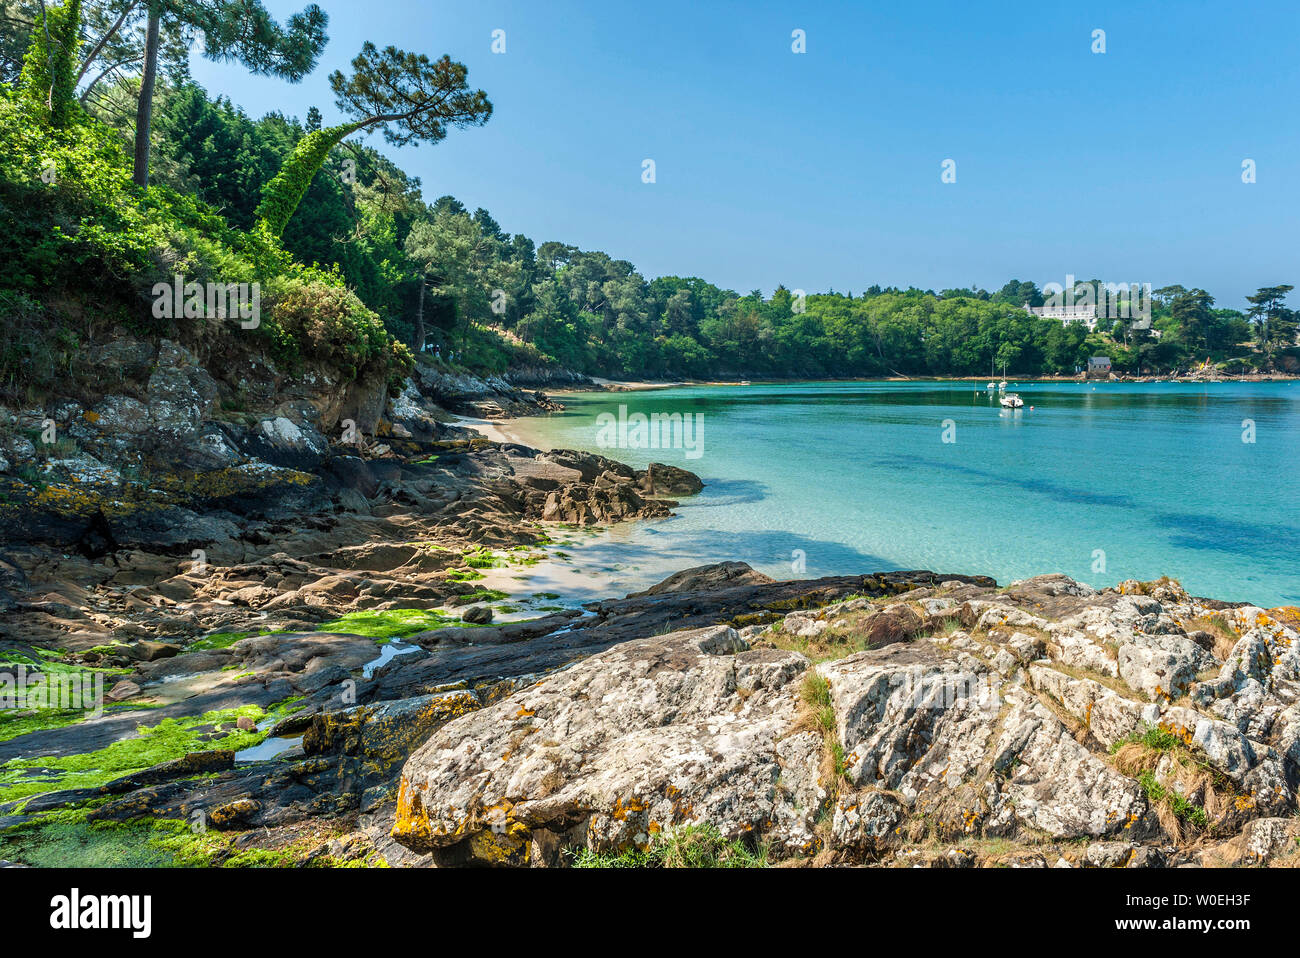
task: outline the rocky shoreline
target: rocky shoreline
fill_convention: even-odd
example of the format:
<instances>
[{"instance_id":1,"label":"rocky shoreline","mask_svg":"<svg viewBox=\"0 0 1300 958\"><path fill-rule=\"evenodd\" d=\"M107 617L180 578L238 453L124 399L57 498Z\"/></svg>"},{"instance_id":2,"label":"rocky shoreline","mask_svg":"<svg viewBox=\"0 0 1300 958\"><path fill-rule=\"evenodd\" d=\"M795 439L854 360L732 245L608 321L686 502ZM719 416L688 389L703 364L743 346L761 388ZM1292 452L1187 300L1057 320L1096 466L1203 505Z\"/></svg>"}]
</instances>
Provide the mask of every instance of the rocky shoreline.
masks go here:
<instances>
[{"instance_id":1,"label":"rocky shoreline","mask_svg":"<svg viewBox=\"0 0 1300 958\"><path fill-rule=\"evenodd\" d=\"M117 342L104 360L129 372L111 391L3 411L0 488L0 766L0 862L34 865L650 865L673 843L694 843L718 861L770 864L1129 866L1296 863L1300 740L1300 614L1190 597L1170 580L1097 591L1056 575L1000 587L989 577L913 571L776 582L738 562L686 570L643 592L573 608L552 595L508 596L482 586L485 568L520 569L558 554L575 529L663 515L702 485L690 472L659 464L642 471L587 453L491 442L452 422L456 414L494 419L554 408L551 398L519 386L548 383L546 374L488 381L426 363L399 388L281 374L252 363L225 380L179 344ZM41 695L77 682L103 688L101 712L41 707Z\"/></svg>"},{"instance_id":2,"label":"rocky shoreline","mask_svg":"<svg viewBox=\"0 0 1300 958\"><path fill-rule=\"evenodd\" d=\"M109 390L50 398L39 407L0 409L0 772L0 861L22 832L32 848L41 807L88 824L104 795L123 793L114 768L160 782L238 767L233 753L274 754L264 740L301 737L314 714L363 701L394 701L411 695L358 693L405 636L445 626L473 628L476 644L515 642L540 626L510 622L488 627L495 614L563 622L579 613L547 595L509 596L482 583L490 569L526 571L586 526L669 515L675 497L699 491L699 479L669 465L639 471L600 456L491 442L454 422L460 414L491 418L558 408L549 398L516 382L573 381L567 375L525 370L511 380L478 378L426 362L396 391L381 383L344 383L328 369L285 376L264 361L243 361L226 374L178 342L151 343L120 336L96 350ZM103 715L43 707L42 691L82 682L102 687ZM341 805L356 813L360 796L334 782L320 788L348 795Z\"/></svg>"}]
</instances>

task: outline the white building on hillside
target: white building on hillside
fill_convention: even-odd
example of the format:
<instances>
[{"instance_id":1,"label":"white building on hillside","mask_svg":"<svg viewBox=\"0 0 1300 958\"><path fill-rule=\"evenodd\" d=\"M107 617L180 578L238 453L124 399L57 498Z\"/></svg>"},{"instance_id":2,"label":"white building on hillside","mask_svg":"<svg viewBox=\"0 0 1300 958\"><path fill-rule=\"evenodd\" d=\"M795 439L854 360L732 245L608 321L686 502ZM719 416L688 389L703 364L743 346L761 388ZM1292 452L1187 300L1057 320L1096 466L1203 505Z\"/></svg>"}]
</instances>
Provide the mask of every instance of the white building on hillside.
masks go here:
<instances>
[{"instance_id":1,"label":"white building on hillside","mask_svg":"<svg viewBox=\"0 0 1300 958\"><path fill-rule=\"evenodd\" d=\"M1087 304L1055 305L1036 307L1024 306L1026 312L1040 317L1060 320L1064 324L1077 323L1083 323L1090 332L1096 329L1098 318L1098 306L1094 303Z\"/></svg>"}]
</instances>

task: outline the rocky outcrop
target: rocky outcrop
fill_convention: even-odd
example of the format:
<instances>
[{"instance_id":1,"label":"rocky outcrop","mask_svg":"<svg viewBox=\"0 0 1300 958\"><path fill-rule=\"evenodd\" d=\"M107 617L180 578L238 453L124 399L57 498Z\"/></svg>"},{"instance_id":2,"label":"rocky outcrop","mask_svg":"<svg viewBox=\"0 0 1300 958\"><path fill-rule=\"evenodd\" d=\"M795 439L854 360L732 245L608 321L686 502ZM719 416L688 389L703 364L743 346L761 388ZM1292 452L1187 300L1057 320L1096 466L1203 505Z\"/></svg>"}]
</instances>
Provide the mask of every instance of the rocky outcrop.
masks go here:
<instances>
[{"instance_id":1,"label":"rocky outcrop","mask_svg":"<svg viewBox=\"0 0 1300 958\"><path fill-rule=\"evenodd\" d=\"M790 611L770 626L696 628L627 641L441 728L410 758L403 771L393 834L399 842L439 863L556 865L578 849L597 854L647 848L673 830L704 825L775 858L888 864L1142 866L1268 862L1289 854L1300 766L1297 638L1289 614L1198 600L1167 581L1098 592L1060 576L1044 576L997 591L983 584L940 579L875 600L863 595ZM599 605L604 616L617 607L654 628L653 603L764 590L778 607L787 583L725 584L745 574L733 566L689 571L639 597ZM851 643L849 653L816 662L801 652L810 634L819 641ZM721 587L710 593L680 591L707 582Z\"/></svg>"},{"instance_id":2,"label":"rocky outcrop","mask_svg":"<svg viewBox=\"0 0 1300 958\"><path fill-rule=\"evenodd\" d=\"M89 818L120 821L143 817L192 820L201 815L210 828L245 835L311 821L347 822L362 837L357 840L395 864L429 864L440 852L414 851L391 841L401 769L409 755L446 724L479 709L491 710L512 694L537 686L540 678L573 672L585 659L614 648L636 652L634 640L665 632L664 622L698 626L697 654L714 656L700 665L727 670L742 642L726 623L739 616L821 605L853 594L890 595L950 577L931 572L774 583L740 563L689 571L644 596L521 621L439 628L406 637L397 655L387 658L369 637L297 629L247 637L204 648L202 643L177 650L144 640L91 648L72 660L129 669L133 692L121 708L67 727L46 729L0 742L0 761L79 754L133 738L143 723L194 721L215 710L253 706L280 711L257 728L268 737L252 754L231 761L216 755L199 775L180 773L189 765L143 769L106 787L52 792L0 806L0 827L31 827L35 816L92 801ZM324 618L339 600L375 603L373 574L349 568L384 563L414 564L440 553L423 553L408 543L354 547L354 555L330 557L333 571L281 554L263 562L226 566L205 576L185 574L158 583L154 595L186 600L187 605L210 589L222 596L231 623L275 615L282 604L290 616ZM799 658L783 651L757 650L747 656L754 690L744 684L708 701L684 685L681 692L695 702L697 723L707 726L711 709L725 710L759 693L754 709L769 693L796 705ZM785 763L794 745L771 737L750 756L764 755L763 748ZM183 612L165 605L141 621L179 622ZM805 840L794 811L789 813L791 843ZM756 823L762 803L750 803L743 814ZM399 586L403 604L415 594L410 583ZM679 658L670 649L661 658L665 666ZM154 573L147 566L133 573L143 579Z\"/></svg>"},{"instance_id":3,"label":"rocky outcrop","mask_svg":"<svg viewBox=\"0 0 1300 958\"><path fill-rule=\"evenodd\" d=\"M725 562L689 568L673 574L648 589L630 594L627 598L632 599L677 593L684 594L708 592L715 592L720 589L751 585L771 585L775 580L753 569L745 562Z\"/></svg>"},{"instance_id":4,"label":"rocky outcrop","mask_svg":"<svg viewBox=\"0 0 1300 958\"><path fill-rule=\"evenodd\" d=\"M522 389L545 389L589 390L599 389L597 382L589 376L561 367L546 365L516 365L507 370L502 378L512 385Z\"/></svg>"},{"instance_id":5,"label":"rocky outcrop","mask_svg":"<svg viewBox=\"0 0 1300 958\"><path fill-rule=\"evenodd\" d=\"M400 390L315 367L288 374L259 359L225 371L175 341L148 343L123 336L92 351L104 368L98 391L0 413L0 650L5 676L112 668L103 714L19 730L0 741L6 787L21 779L23 796L0 804L0 835L74 808L88 820L202 819L214 830L251 843L275 829L329 822L340 845L399 864L565 865L573 855L638 852L696 825L776 861L963 867L985 865L1113 867L1292 864L1300 767L1300 614L1191 597L1168 579L1097 591L1059 575L998 587L987 577L900 571L777 583L740 562L688 569L636 594L503 623L474 576L513 550L544 544L548 522L582 525L668 515L675 497L699 492L699 477L660 463L641 471L597 455L489 442L451 422L450 410L490 416L548 407L546 397L424 363ZM61 759L128 743L162 722L185 730L186 750L114 777L68 777ZM381 646L348 616L400 611L428 618ZM257 745L215 748L233 733Z\"/></svg>"},{"instance_id":6,"label":"rocky outcrop","mask_svg":"<svg viewBox=\"0 0 1300 958\"><path fill-rule=\"evenodd\" d=\"M640 491L648 495L687 496L698 494L703 488L703 481L697 476L684 469L660 463L649 463L645 476L640 485Z\"/></svg>"},{"instance_id":7,"label":"rocky outcrop","mask_svg":"<svg viewBox=\"0 0 1300 958\"><path fill-rule=\"evenodd\" d=\"M811 731L790 735L799 705L799 680L809 663L797 653L748 650L733 628L715 627L626 643L494 705L443 727L412 757L404 770L393 835L399 842L444 864L467 862L562 864L561 851L578 845L603 850L645 845L658 831L689 818L715 822L728 834L759 833L791 850L811 847L820 790L815 776L821 740Z\"/></svg>"},{"instance_id":8,"label":"rocky outcrop","mask_svg":"<svg viewBox=\"0 0 1300 958\"><path fill-rule=\"evenodd\" d=\"M48 397L41 406L0 409L0 541L55 545L96 558L123 548L158 546L178 555L237 538L247 523L282 522L336 512L333 494L340 480L353 488L340 497L350 511L366 512L374 488L352 495L367 484L357 461L394 479L405 459L426 460L450 445L483 441L477 433L451 424L450 408L499 416L559 408L541 393L525 393L502 380L482 380L425 362L394 397L383 378L351 377L343 371L309 363L291 371L281 370L260 353L202 361L200 344L142 340L118 329L107 342L86 345L90 387L79 383L69 395ZM587 523L666 514L655 498L690 484L683 476L662 483L639 474L559 499L550 511ZM544 501L531 508L540 516Z\"/></svg>"},{"instance_id":9,"label":"rocky outcrop","mask_svg":"<svg viewBox=\"0 0 1300 958\"><path fill-rule=\"evenodd\" d=\"M775 583L739 562L687 570L637 595L519 622L435 629L406 638L402 652L378 664L372 639L308 631L251 636L219 648L161 653L141 641L110 655L131 669L132 703L178 688L183 696L158 709L127 711L0 741L0 759L83 753L131 737L139 723L200 716L221 708L294 702L270 727L263 757L200 752L90 788L56 791L0 807L0 827L29 827L41 814L90 802L89 819L203 818L215 830L241 836L313 821L347 822L359 845L395 864L565 865L578 853L598 856L648 848L685 828L705 826L773 861L967 867L982 865L1112 867L1287 863L1293 856L1300 727L1294 707L1299 680L1294 613L1198 600L1167 582L1096 591L1055 575L997 588L990 580L917 571ZM1126 649L1161 650L1199 669L1174 698ZM286 582L309 581L310 564L283 558L274 564ZM274 588L246 586L240 599L268 609L277 601Z\"/></svg>"},{"instance_id":10,"label":"rocky outcrop","mask_svg":"<svg viewBox=\"0 0 1300 958\"><path fill-rule=\"evenodd\" d=\"M11 616L0 609L0 634L62 642L72 633L78 650L115 641L264 627L267 613L282 616L289 627L379 605L422 603L437 606L475 592L473 583L448 576L467 548L527 546L540 538L538 522L557 518L556 502L581 504L581 512L558 509L558 516L583 525L669 515L672 501L642 497L636 490L646 475L601 457L571 452L556 455L480 441L440 443L428 460L414 458L373 460L337 455L317 475L292 471L299 484L255 486L257 472L241 472L239 490L186 505L158 503L156 508L135 508L110 490L93 497L83 492L85 508L56 518L40 511L22 512L15 501L10 560L42 601L15 605ZM60 537L83 548L83 556L51 563L46 549Z\"/></svg>"},{"instance_id":11,"label":"rocky outcrop","mask_svg":"<svg viewBox=\"0 0 1300 958\"><path fill-rule=\"evenodd\" d=\"M128 483L90 478L39 487L14 479L2 505L11 566L46 602L15 607L22 621L0 615L0 633L61 640L70 633L84 635L80 648L122 639L251 627L269 609L308 622L386 601L441 603L474 592L472 585L446 576L466 548L522 546L539 541L541 520L587 525L669 515L673 502L643 495L647 474L599 456L569 451L554 454L482 440L390 440L398 449L379 459L328 446L315 430L278 418L261 420L254 432L264 455L304 466L304 470L258 461L240 467L153 481L147 498ZM48 549L57 544L81 554L51 564ZM196 609L222 602L215 619L198 616ZM191 610L178 616L178 603Z\"/></svg>"},{"instance_id":12,"label":"rocky outcrop","mask_svg":"<svg viewBox=\"0 0 1300 958\"><path fill-rule=\"evenodd\" d=\"M422 359L417 365L413 378L419 392L441 407L459 414L492 419L560 409L543 394L520 386L558 385L569 387L586 385L588 381L583 377L558 371L549 377L539 369L517 371L517 380L509 375L480 377L454 371L440 363Z\"/></svg>"},{"instance_id":13,"label":"rocky outcrop","mask_svg":"<svg viewBox=\"0 0 1300 958\"><path fill-rule=\"evenodd\" d=\"M572 630L578 610L567 609L523 623L493 623L501 592L477 584L478 568L538 562L549 541L544 516L586 525L671 514L666 490L699 489L695 476L674 470L658 477L582 451L553 455L490 441L454 422L453 410L491 415L559 408L542 394L453 372L411 377L392 395L389 382L309 362L284 371L258 353L206 358L202 342L148 341L117 329L107 342L86 344L86 375L39 404L0 407L0 658L6 681L69 674L105 678L103 714L45 717L40 710L7 709L0 741L0 795L13 796L12 774L50 783L48 791L0 803L0 829L37 827L48 811L77 808L90 820L203 818L213 829L241 834L326 819L399 863L415 860L387 837L399 771L408 754L442 724L467 710L491 704L529 679L619 641L630 626ZM39 761L124 747L163 722L191 747L236 733L257 747L192 752L91 787L58 788L67 775ZM373 636L321 632L321 624L356 613L383 615L393 610L464 627L435 630L409 646L379 646ZM210 717L235 708L249 712L222 720Z\"/></svg>"}]
</instances>

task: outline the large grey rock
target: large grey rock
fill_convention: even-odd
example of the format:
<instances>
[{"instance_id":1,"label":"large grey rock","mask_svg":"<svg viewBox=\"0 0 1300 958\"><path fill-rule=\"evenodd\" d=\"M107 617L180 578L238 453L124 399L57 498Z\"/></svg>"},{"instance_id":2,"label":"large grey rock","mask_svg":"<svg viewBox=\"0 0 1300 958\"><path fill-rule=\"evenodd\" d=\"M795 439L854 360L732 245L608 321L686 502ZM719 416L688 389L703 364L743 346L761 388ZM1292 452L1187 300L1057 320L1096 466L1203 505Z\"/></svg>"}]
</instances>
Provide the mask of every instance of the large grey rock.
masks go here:
<instances>
[{"instance_id":1,"label":"large grey rock","mask_svg":"<svg viewBox=\"0 0 1300 958\"><path fill-rule=\"evenodd\" d=\"M749 651L733 629L713 627L626 643L575 665L495 705L448 723L411 757L404 768L393 837L413 850L431 852L442 861L471 860L493 863L552 863L560 846L577 843L596 850L644 845L658 832L689 823L711 822L725 837L763 836L781 853L812 848L820 800L816 769L820 760L821 738L812 732L795 732L800 680L809 662L792 652Z\"/></svg>"},{"instance_id":2,"label":"large grey rock","mask_svg":"<svg viewBox=\"0 0 1300 958\"><path fill-rule=\"evenodd\" d=\"M1139 825L1138 833L1152 824L1142 789L1078 743L1052 711L969 655L948 656L927 639L913 644L863 652L821 667L830 685L846 759L848 780L856 786L886 789L898 795L912 812L925 812L961 830L1005 835L1046 834L1059 839L1099 837Z\"/></svg>"},{"instance_id":3,"label":"large grey rock","mask_svg":"<svg viewBox=\"0 0 1300 958\"><path fill-rule=\"evenodd\" d=\"M1179 698L1187 692L1201 670L1215 664L1213 657L1189 638L1169 635L1150 635L1140 634L1118 648L1118 675L1132 688L1153 700L1162 698L1168 700Z\"/></svg>"},{"instance_id":4,"label":"large grey rock","mask_svg":"<svg viewBox=\"0 0 1300 958\"><path fill-rule=\"evenodd\" d=\"M152 428L161 442L178 442L189 439L196 433L200 424L210 413L219 394L216 382L188 350L173 342L164 339L160 344L154 368L147 385L148 407Z\"/></svg>"},{"instance_id":5,"label":"large grey rock","mask_svg":"<svg viewBox=\"0 0 1300 958\"><path fill-rule=\"evenodd\" d=\"M244 437L243 452L278 466L306 470L314 469L329 452L329 442L308 420L293 421L283 415L263 419Z\"/></svg>"}]
</instances>

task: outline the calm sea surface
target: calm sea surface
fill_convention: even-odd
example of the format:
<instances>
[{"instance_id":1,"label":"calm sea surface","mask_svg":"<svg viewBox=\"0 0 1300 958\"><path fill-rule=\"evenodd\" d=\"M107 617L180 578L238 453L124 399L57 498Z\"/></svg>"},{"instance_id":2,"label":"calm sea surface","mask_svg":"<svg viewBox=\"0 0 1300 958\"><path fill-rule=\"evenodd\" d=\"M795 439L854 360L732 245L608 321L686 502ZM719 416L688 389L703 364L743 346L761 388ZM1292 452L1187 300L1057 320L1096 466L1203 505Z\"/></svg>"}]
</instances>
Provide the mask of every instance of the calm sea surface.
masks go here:
<instances>
[{"instance_id":1,"label":"calm sea surface","mask_svg":"<svg viewBox=\"0 0 1300 958\"><path fill-rule=\"evenodd\" d=\"M631 525L586 540L573 561L591 564L614 589L640 588L689 565L737 558L781 579L904 568L987 574L1003 582L1040 573L1062 572L1095 586L1171 574L1196 594L1268 605L1300 603L1300 383L1011 384L1026 406L1006 411L982 384L852 382L678 388L643 392L567 395L564 413L515 421L509 430L535 446L592 450L640 466L656 460L692 469L708 483L702 495L682 501L676 519ZM699 415L696 450L602 446L603 412L618 417L620 405L627 413Z\"/></svg>"}]
</instances>

